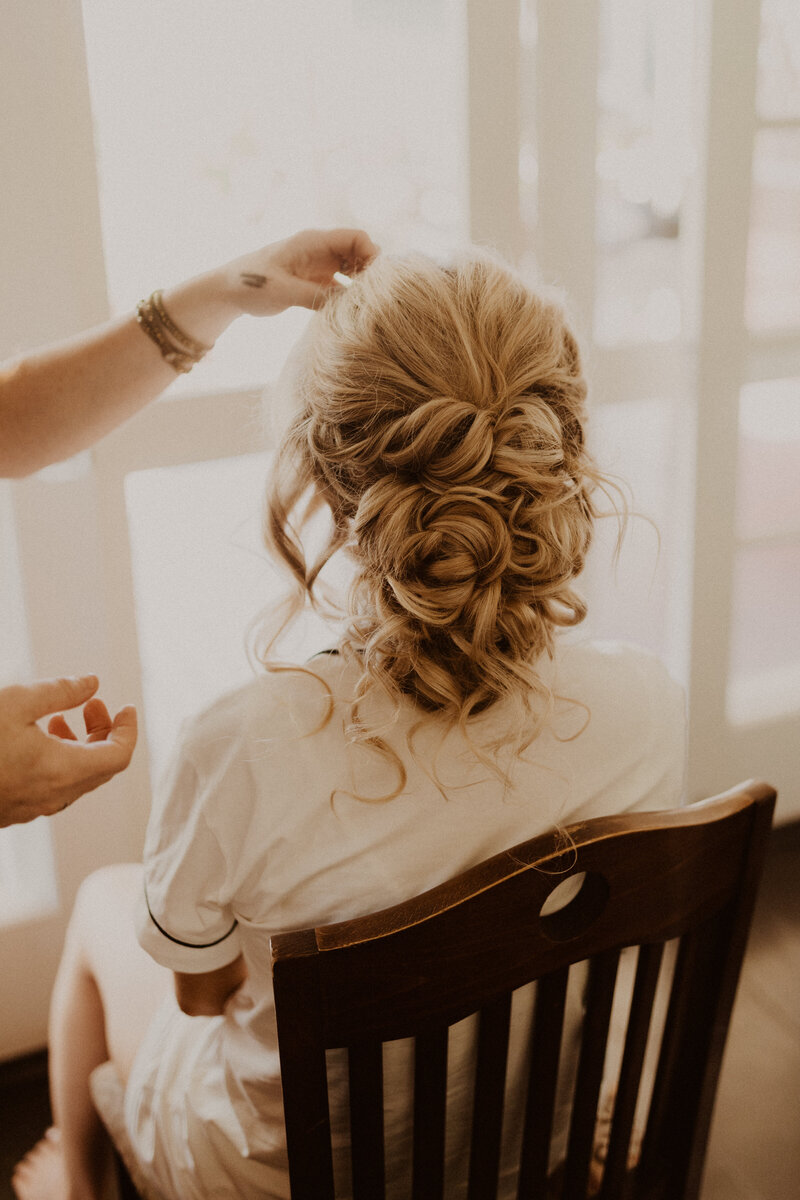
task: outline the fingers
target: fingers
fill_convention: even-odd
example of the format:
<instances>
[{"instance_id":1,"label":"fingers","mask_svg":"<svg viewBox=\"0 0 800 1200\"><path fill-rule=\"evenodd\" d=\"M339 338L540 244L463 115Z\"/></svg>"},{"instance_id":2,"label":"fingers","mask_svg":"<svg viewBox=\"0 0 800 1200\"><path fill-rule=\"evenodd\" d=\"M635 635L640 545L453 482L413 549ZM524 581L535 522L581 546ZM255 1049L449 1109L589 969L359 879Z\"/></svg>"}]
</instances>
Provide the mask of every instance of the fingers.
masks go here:
<instances>
[{"instance_id":1,"label":"fingers","mask_svg":"<svg viewBox=\"0 0 800 1200\"><path fill-rule=\"evenodd\" d=\"M137 711L131 706L126 706L114 718L104 736L95 739L92 733L86 743L68 744L51 743L53 750L49 759L49 773L54 791L71 802L79 796L94 789L128 766L137 740ZM90 714L89 721L99 723L96 732L100 735L100 724L104 719L102 713ZM56 802L55 810L65 805Z\"/></svg>"},{"instance_id":2,"label":"fingers","mask_svg":"<svg viewBox=\"0 0 800 1200\"><path fill-rule=\"evenodd\" d=\"M109 730L105 734L91 735L82 749L86 757L85 761L86 769L92 771L94 782L88 782L85 791L100 785L129 765L136 744L138 731L136 710L131 706L126 706L116 715Z\"/></svg>"},{"instance_id":3,"label":"fingers","mask_svg":"<svg viewBox=\"0 0 800 1200\"><path fill-rule=\"evenodd\" d=\"M104 719L100 713L90 719L98 722L83 747L83 761L88 769L91 765L96 773L110 776L127 767L136 744L138 730L136 709L132 706L125 706L105 729L103 725Z\"/></svg>"},{"instance_id":4,"label":"fingers","mask_svg":"<svg viewBox=\"0 0 800 1200\"><path fill-rule=\"evenodd\" d=\"M111 732L113 725L111 716L105 703L96 696L84 706L83 713L88 742L105 740Z\"/></svg>"},{"instance_id":5,"label":"fingers","mask_svg":"<svg viewBox=\"0 0 800 1200\"><path fill-rule=\"evenodd\" d=\"M58 714L51 718L47 727L48 733L63 740L77 741L77 738L62 714Z\"/></svg>"},{"instance_id":6,"label":"fingers","mask_svg":"<svg viewBox=\"0 0 800 1200\"><path fill-rule=\"evenodd\" d=\"M350 273L360 271L379 254L379 248L365 231L356 229L334 229L330 230L306 230L294 235L278 247L278 262L292 272L311 280L330 282L334 271L339 270Z\"/></svg>"},{"instance_id":7,"label":"fingers","mask_svg":"<svg viewBox=\"0 0 800 1200\"><path fill-rule=\"evenodd\" d=\"M335 278L337 271L352 275L366 267L379 252L379 248L363 230L353 229L313 230L302 231L254 253L235 260L222 270L232 300L240 311L260 316L274 315L292 306L319 309L341 286Z\"/></svg>"},{"instance_id":8,"label":"fingers","mask_svg":"<svg viewBox=\"0 0 800 1200\"><path fill-rule=\"evenodd\" d=\"M379 252L379 248L363 230L337 229L318 233L311 231L297 236L299 244L310 243L304 246L305 266L292 275L292 304L316 310L322 308L332 293L341 289L334 276L336 271L349 275L358 273L368 265ZM302 278L304 269L312 278Z\"/></svg>"},{"instance_id":9,"label":"fingers","mask_svg":"<svg viewBox=\"0 0 800 1200\"><path fill-rule=\"evenodd\" d=\"M126 744L131 740L131 754L136 741L137 727L136 713L132 706L122 709L113 722L106 704L96 696L84 706L84 721L87 735L86 742L91 743L106 741L113 734L117 744ZM57 714L50 719L47 727L48 733L62 740L79 741L62 714Z\"/></svg>"},{"instance_id":10,"label":"fingers","mask_svg":"<svg viewBox=\"0 0 800 1200\"><path fill-rule=\"evenodd\" d=\"M138 733L138 723L136 709L130 705L120 710L114 719L107 741L114 744L120 755L124 757L124 767L129 762L136 744Z\"/></svg>"},{"instance_id":11,"label":"fingers","mask_svg":"<svg viewBox=\"0 0 800 1200\"><path fill-rule=\"evenodd\" d=\"M38 682L19 688L19 710L26 720L33 721L52 713L77 707L90 699L100 685L96 675L91 674L80 677L66 677Z\"/></svg>"},{"instance_id":12,"label":"fingers","mask_svg":"<svg viewBox=\"0 0 800 1200\"><path fill-rule=\"evenodd\" d=\"M307 281L294 276L291 281L292 299L292 305L316 310L323 307L331 292L331 287L315 282Z\"/></svg>"},{"instance_id":13,"label":"fingers","mask_svg":"<svg viewBox=\"0 0 800 1200\"><path fill-rule=\"evenodd\" d=\"M331 252L339 257L342 271L346 273L360 270L376 257L379 252L379 248L364 230L344 229L330 230L326 235Z\"/></svg>"}]
</instances>

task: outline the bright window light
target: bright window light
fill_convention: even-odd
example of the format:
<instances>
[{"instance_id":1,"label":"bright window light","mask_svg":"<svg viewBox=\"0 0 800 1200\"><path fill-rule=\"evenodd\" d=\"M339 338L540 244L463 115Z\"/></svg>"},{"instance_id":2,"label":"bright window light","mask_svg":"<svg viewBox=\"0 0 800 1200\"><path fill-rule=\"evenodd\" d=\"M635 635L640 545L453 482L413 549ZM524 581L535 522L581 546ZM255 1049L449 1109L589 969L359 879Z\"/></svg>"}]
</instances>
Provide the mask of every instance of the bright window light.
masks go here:
<instances>
[{"instance_id":1,"label":"bright window light","mask_svg":"<svg viewBox=\"0 0 800 1200\"><path fill-rule=\"evenodd\" d=\"M0 829L0 926L43 915L57 908L57 895L51 838L47 821L41 819L30 823ZM3 480L0 484L0 575L0 687L30 678L30 657L27 627L25 617L10 485Z\"/></svg>"},{"instance_id":2,"label":"bright window light","mask_svg":"<svg viewBox=\"0 0 800 1200\"><path fill-rule=\"evenodd\" d=\"M763 381L749 384L741 390L739 410L739 438L737 496L737 534L742 541L751 541L800 536L800 391L800 378Z\"/></svg>"},{"instance_id":3,"label":"bright window light","mask_svg":"<svg viewBox=\"0 0 800 1200\"><path fill-rule=\"evenodd\" d=\"M268 557L261 538L260 515L270 459L267 453L132 473L126 479L126 497L132 549L139 643L142 662L146 724L154 783L166 763L184 719L216 699L224 691L254 677L247 651L247 632L254 618L276 604L286 589L286 579ZM280 645L283 659L299 662L336 641L336 632L321 620L305 616Z\"/></svg>"},{"instance_id":4,"label":"bright window light","mask_svg":"<svg viewBox=\"0 0 800 1200\"><path fill-rule=\"evenodd\" d=\"M429 0L399 4L385 0L230 0L223 4L199 4L193 0L84 0L83 8L97 150L102 223L112 310L125 311L153 290L307 226L364 226L385 250L412 249L439 254L466 236L466 5L464 0ZM203 365L173 391L259 385L274 376L306 317L297 311L278 320L266 337L253 322L239 321Z\"/></svg>"},{"instance_id":5,"label":"bright window light","mask_svg":"<svg viewBox=\"0 0 800 1200\"><path fill-rule=\"evenodd\" d=\"M644 5L635 0L601 0L599 17L600 23L598 90L596 235L598 247L595 322L595 338L602 345L675 340L686 332L682 315L683 265L680 249L681 209L696 168L695 129L693 105L694 36L693 0L675 0Z\"/></svg>"},{"instance_id":6,"label":"bright window light","mask_svg":"<svg viewBox=\"0 0 800 1200\"><path fill-rule=\"evenodd\" d=\"M736 555L733 596L733 620L730 675L727 692L728 717L736 723L755 723L800 711L800 624L797 619L797 597L800 592L800 542L793 541L741 546Z\"/></svg>"},{"instance_id":7,"label":"bright window light","mask_svg":"<svg viewBox=\"0 0 800 1200\"><path fill-rule=\"evenodd\" d=\"M748 327L758 333L800 328L800 192L800 125L791 128L761 129L756 135L753 164L753 184L747 266L746 316Z\"/></svg>"},{"instance_id":8,"label":"bright window light","mask_svg":"<svg viewBox=\"0 0 800 1200\"><path fill-rule=\"evenodd\" d=\"M767 121L800 118L800 7L795 0L761 0L761 35L759 51L757 105L759 116Z\"/></svg>"}]
</instances>

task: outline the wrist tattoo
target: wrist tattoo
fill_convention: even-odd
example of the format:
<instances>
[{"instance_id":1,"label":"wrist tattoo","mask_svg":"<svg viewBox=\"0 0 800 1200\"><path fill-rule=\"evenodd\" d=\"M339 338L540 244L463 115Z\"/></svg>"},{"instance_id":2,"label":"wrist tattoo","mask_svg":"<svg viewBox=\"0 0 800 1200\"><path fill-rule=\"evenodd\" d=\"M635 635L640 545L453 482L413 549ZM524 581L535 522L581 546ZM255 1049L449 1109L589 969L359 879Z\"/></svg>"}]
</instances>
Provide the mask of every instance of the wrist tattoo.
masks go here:
<instances>
[{"instance_id":1,"label":"wrist tattoo","mask_svg":"<svg viewBox=\"0 0 800 1200\"><path fill-rule=\"evenodd\" d=\"M241 273L240 277L243 283L247 286L255 288L263 288L268 282L268 277L257 273Z\"/></svg>"}]
</instances>

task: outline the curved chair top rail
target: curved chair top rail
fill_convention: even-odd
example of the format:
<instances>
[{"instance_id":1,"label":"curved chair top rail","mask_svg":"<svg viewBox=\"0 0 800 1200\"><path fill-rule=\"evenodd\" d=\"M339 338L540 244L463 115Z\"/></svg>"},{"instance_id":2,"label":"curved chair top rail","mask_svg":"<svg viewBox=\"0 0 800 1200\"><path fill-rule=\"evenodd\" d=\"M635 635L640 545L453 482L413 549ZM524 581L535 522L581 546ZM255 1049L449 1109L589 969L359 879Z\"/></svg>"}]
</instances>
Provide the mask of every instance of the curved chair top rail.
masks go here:
<instances>
[{"instance_id":1,"label":"curved chair top rail","mask_svg":"<svg viewBox=\"0 0 800 1200\"><path fill-rule=\"evenodd\" d=\"M771 813L776 797L775 789L765 783L749 780L721 794L677 809L647 812L620 813L584 821L540 835L501 852L459 875L413 898L368 915L317 927L313 932L313 946L309 944L309 930L276 935L272 940L273 962L287 955L330 951L393 935L412 926L416 926L525 872L537 875L543 902L556 885L571 875L587 869L587 860L593 849L631 834L658 834L666 830L685 830L687 845L702 838L702 828L725 818L736 819L737 815L756 806L768 805Z\"/></svg>"},{"instance_id":2,"label":"curved chair top rail","mask_svg":"<svg viewBox=\"0 0 800 1200\"><path fill-rule=\"evenodd\" d=\"M730 913L732 921L749 888L748 876L760 869L776 795L767 785L749 783L727 793L678 810L634 813L598 818L526 841L410 900L362 918L274 936L271 941L274 985L282 992L290 976L311 972L324 996L323 1039L328 1046L349 1044L368 1028L383 1039L409 1036L409 1030L434 1011L447 1013L448 1024L481 1007L497 994L515 989L570 964L625 946L663 943ZM542 907L561 881L583 873L582 884L566 906L550 915ZM454 971L469 979L456 998L451 987Z\"/></svg>"}]
</instances>

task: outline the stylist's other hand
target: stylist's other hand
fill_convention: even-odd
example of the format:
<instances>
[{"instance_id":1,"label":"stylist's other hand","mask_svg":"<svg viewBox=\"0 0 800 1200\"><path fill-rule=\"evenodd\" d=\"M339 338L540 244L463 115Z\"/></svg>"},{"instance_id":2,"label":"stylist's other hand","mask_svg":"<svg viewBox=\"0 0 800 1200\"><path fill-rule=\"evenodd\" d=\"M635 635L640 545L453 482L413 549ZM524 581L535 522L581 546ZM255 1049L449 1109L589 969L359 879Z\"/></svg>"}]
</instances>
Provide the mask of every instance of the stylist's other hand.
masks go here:
<instances>
[{"instance_id":1,"label":"stylist's other hand","mask_svg":"<svg viewBox=\"0 0 800 1200\"><path fill-rule=\"evenodd\" d=\"M229 286L241 311L255 315L274 315L291 306L298 306L314 309L320 308L333 290L342 286L333 278L337 272L350 276L362 270L379 253L379 249L364 231L353 229L306 230L234 261L225 268Z\"/></svg>"},{"instance_id":2,"label":"stylist's other hand","mask_svg":"<svg viewBox=\"0 0 800 1200\"><path fill-rule=\"evenodd\" d=\"M128 766L136 743L137 733L136 710L130 706L123 707L113 719L102 701L94 697L98 684L97 676L89 675L78 678L64 678L0 689L0 826L29 821L41 815L51 815L66 807L83 794L98 787ZM86 741L79 741L60 712L83 705ZM39 719L53 713L46 733L36 723Z\"/></svg>"}]
</instances>

